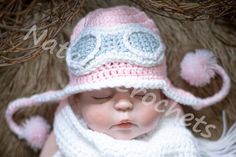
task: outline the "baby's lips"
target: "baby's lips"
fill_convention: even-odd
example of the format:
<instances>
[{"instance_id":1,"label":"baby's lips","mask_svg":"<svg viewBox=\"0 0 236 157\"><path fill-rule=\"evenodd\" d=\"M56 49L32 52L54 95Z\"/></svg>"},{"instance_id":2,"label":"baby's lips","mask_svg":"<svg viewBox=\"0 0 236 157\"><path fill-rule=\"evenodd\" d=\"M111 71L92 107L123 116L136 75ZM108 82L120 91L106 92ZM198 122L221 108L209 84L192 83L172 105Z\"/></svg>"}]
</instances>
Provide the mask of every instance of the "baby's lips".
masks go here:
<instances>
[{"instance_id":1,"label":"baby's lips","mask_svg":"<svg viewBox=\"0 0 236 157\"><path fill-rule=\"evenodd\" d=\"M114 126L121 128L130 128L134 126L134 124L129 122L124 122L126 123L121 123Z\"/></svg>"},{"instance_id":2,"label":"baby's lips","mask_svg":"<svg viewBox=\"0 0 236 157\"><path fill-rule=\"evenodd\" d=\"M123 120L122 120L112 126L113 127L125 128L129 128L135 126L137 126L137 124L133 123L131 120L127 119Z\"/></svg>"}]
</instances>

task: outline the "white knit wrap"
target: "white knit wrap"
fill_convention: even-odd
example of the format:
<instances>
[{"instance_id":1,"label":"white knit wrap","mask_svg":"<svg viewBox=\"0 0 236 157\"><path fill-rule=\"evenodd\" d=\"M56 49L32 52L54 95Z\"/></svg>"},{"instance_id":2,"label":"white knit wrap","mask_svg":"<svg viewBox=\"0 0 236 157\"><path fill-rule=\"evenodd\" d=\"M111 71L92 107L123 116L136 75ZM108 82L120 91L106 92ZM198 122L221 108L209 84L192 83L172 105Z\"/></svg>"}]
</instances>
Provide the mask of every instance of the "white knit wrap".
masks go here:
<instances>
[{"instance_id":1,"label":"white knit wrap","mask_svg":"<svg viewBox=\"0 0 236 157\"><path fill-rule=\"evenodd\" d=\"M54 127L56 138L57 143L59 148L58 152L53 157L148 157L198 157L198 149L195 142L194 138L190 131L183 125L183 120L176 121L176 117L162 119L158 128L149 133L135 139L129 140L118 140L111 137L105 134L94 131L87 128L85 123L82 119L75 115L70 106L68 105L60 111L55 118Z\"/></svg>"}]
</instances>

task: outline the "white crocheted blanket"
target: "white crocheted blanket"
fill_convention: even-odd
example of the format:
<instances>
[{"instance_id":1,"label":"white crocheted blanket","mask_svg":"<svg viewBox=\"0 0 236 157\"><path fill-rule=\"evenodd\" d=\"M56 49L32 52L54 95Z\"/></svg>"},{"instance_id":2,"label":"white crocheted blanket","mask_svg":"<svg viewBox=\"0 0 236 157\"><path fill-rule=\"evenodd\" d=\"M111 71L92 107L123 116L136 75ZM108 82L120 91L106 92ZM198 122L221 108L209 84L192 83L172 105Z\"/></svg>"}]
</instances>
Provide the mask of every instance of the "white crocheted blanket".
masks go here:
<instances>
[{"instance_id":1,"label":"white crocheted blanket","mask_svg":"<svg viewBox=\"0 0 236 157\"><path fill-rule=\"evenodd\" d=\"M158 128L149 133L135 139L129 140L118 140L99 132L93 131L87 128L86 125L82 119L75 115L70 106L68 105L62 109L60 113L55 117L54 128L57 143L59 148L58 152L53 157L148 157L189 157L195 157L199 156L197 147L193 136L189 130L185 128L183 121L179 119L178 122L175 117L162 119L160 124Z\"/></svg>"}]
</instances>

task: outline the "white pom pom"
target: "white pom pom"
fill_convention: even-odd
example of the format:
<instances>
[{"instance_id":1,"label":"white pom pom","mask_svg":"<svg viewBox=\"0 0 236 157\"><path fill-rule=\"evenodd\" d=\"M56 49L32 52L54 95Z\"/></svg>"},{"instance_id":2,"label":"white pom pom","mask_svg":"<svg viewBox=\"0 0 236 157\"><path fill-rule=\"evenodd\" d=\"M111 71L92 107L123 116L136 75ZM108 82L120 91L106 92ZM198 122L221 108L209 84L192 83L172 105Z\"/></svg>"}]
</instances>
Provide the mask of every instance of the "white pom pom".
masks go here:
<instances>
[{"instance_id":1,"label":"white pom pom","mask_svg":"<svg viewBox=\"0 0 236 157\"><path fill-rule=\"evenodd\" d=\"M181 63L181 77L185 80L190 84L196 86L204 86L209 83L210 83L210 79L214 77L215 76L215 72L212 68L213 66L217 64L216 61L216 60L212 52L209 51L204 49L200 49L193 53L188 53L183 59Z\"/></svg>"},{"instance_id":2,"label":"white pom pom","mask_svg":"<svg viewBox=\"0 0 236 157\"><path fill-rule=\"evenodd\" d=\"M34 116L36 117L32 117L23 124L23 138L25 138L28 144L35 150L41 149L42 148L44 144L47 139L50 130L50 126L46 121L46 120L39 116Z\"/></svg>"}]
</instances>

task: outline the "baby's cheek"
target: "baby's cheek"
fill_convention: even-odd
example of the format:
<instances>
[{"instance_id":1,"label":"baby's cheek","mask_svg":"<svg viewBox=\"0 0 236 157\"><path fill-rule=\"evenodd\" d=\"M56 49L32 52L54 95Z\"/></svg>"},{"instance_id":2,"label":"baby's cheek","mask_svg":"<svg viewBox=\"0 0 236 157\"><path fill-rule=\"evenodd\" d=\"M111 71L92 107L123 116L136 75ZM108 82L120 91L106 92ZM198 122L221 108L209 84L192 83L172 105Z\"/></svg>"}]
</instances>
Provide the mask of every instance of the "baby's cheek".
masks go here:
<instances>
[{"instance_id":1,"label":"baby's cheek","mask_svg":"<svg viewBox=\"0 0 236 157\"><path fill-rule=\"evenodd\" d=\"M94 130L99 130L103 127L107 125L107 121L109 118L107 114L103 111L99 110L86 110L85 112L84 110L83 117L84 119L87 123L90 128Z\"/></svg>"},{"instance_id":2,"label":"baby's cheek","mask_svg":"<svg viewBox=\"0 0 236 157\"><path fill-rule=\"evenodd\" d=\"M139 115L141 115L140 119L140 123L141 122L143 127L148 127L146 128L155 127L159 121L160 117L161 117L161 113L156 111L153 107L145 107L147 108L143 109L142 113Z\"/></svg>"}]
</instances>

